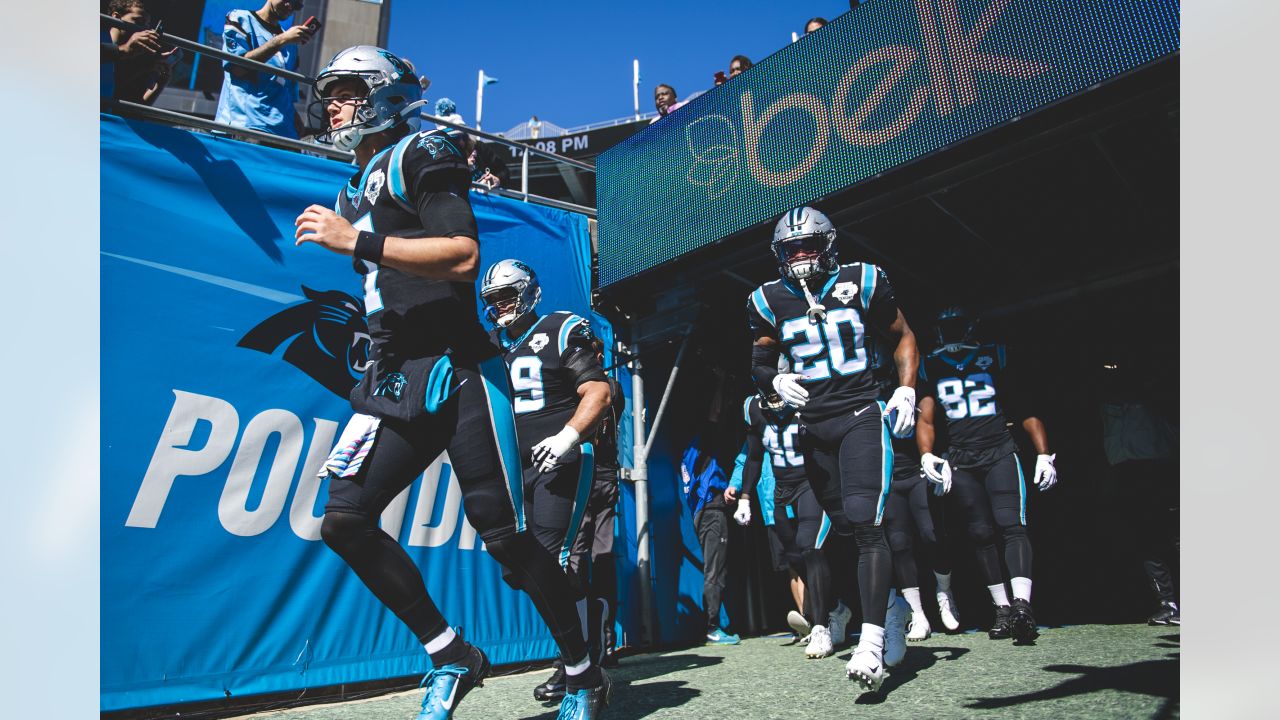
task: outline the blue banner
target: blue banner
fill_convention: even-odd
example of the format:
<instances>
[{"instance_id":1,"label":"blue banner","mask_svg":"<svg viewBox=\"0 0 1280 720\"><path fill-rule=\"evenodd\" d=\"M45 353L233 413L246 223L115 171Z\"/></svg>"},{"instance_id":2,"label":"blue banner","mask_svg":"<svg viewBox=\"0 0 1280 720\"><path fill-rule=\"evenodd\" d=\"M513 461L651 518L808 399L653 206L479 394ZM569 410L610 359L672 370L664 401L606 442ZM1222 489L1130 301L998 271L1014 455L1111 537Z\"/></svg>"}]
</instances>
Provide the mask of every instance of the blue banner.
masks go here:
<instances>
[{"instance_id":1,"label":"blue banner","mask_svg":"<svg viewBox=\"0 0 1280 720\"><path fill-rule=\"evenodd\" d=\"M767 220L898 167L1176 52L1180 46L1178 0L1112 0L1104 3L1073 0L876 0L859 5L819 30L786 47L601 154L597 161L600 285L609 287Z\"/></svg>"},{"instance_id":2,"label":"blue banner","mask_svg":"<svg viewBox=\"0 0 1280 720\"><path fill-rule=\"evenodd\" d=\"M311 202L328 206L353 169L337 162L105 115L101 123L101 434L101 709L105 711L255 694L422 673L429 661L414 637L318 538L327 487L315 475L352 412L344 396L359 371L364 327L360 282L348 259L314 246L294 247L293 218ZM428 589L447 617L498 664L552 657L556 648L528 598L508 587L463 514L459 486L443 458L389 505L381 527L402 543L424 572ZM517 255L540 272L545 292L542 310L565 309L593 318L597 332L610 338L608 325L589 314L590 249L586 218L563 211L472 193L481 236L482 264Z\"/></svg>"}]
</instances>

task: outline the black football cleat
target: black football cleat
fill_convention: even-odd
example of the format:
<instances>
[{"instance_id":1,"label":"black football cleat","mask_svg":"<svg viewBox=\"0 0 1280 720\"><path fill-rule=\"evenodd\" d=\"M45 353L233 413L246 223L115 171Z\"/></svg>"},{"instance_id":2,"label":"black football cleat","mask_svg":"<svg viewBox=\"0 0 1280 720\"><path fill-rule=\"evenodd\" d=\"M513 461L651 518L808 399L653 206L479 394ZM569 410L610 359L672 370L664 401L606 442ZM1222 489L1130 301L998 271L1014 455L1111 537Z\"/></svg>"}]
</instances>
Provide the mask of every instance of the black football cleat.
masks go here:
<instances>
[{"instance_id":1,"label":"black football cleat","mask_svg":"<svg viewBox=\"0 0 1280 720\"><path fill-rule=\"evenodd\" d=\"M1154 626L1180 626L1180 612L1176 603L1166 601L1161 604L1159 609L1152 615L1148 618L1148 624Z\"/></svg>"},{"instance_id":2,"label":"black football cleat","mask_svg":"<svg viewBox=\"0 0 1280 720\"><path fill-rule=\"evenodd\" d=\"M1032 645L1039 634L1029 600L1014 599L1010 616L1011 631L1015 645Z\"/></svg>"},{"instance_id":3,"label":"black football cleat","mask_svg":"<svg viewBox=\"0 0 1280 720\"><path fill-rule=\"evenodd\" d=\"M996 615L994 623L988 632L989 638L995 640L1011 638L1012 629L1011 622L1012 607L1008 606L996 606Z\"/></svg>"},{"instance_id":4,"label":"black football cleat","mask_svg":"<svg viewBox=\"0 0 1280 720\"><path fill-rule=\"evenodd\" d=\"M566 692L566 674L562 660L556 660L553 675L547 680L533 689L534 698L542 702L553 702L564 697Z\"/></svg>"}]
</instances>

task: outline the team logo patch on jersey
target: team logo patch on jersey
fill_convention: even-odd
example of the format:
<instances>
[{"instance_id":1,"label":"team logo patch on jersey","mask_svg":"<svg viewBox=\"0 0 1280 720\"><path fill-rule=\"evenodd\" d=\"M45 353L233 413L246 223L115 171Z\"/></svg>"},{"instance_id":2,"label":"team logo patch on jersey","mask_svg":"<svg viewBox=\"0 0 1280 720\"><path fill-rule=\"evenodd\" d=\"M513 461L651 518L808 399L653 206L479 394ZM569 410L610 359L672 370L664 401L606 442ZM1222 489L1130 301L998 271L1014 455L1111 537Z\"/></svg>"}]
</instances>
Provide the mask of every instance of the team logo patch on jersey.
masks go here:
<instances>
[{"instance_id":1,"label":"team logo patch on jersey","mask_svg":"<svg viewBox=\"0 0 1280 720\"><path fill-rule=\"evenodd\" d=\"M406 376L398 372L393 372L384 377L379 383L374 393L375 396L390 396L396 403L400 400L404 390L408 383Z\"/></svg>"},{"instance_id":2,"label":"team logo patch on jersey","mask_svg":"<svg viewBox=\"0 0 1280 720\"><path fill-rule=\"evenodd\" d=\"M853 282L842 282L836 284L832 294L834 297L844 303L850 302L858 293L858 285Z\"/></svg>"},{"instance_id":3,"label":"team logo patch on jersey","mask_svg":"<svg viewBox=\"0 0 1280 720\"><path fill-rule=\"evenodd\" d=\"M383 169L378 169L369 176L366 189L364 195L369 201L370 205L375 204L382 188L385 183L385 175Z\"/></svg>"},{"instance_id":4,"label":"team logo patch on jersey","mask_svg":"<svg viewBox=\"0 0 1280 720\"><path fill-rule=\"evenodd\" d=\"M347 398L352 388L359 380L369 363L370 338L362 301L346 293L334 290L316 291L303 286L302 291L308 299L271 316L254 327L239 340L237 346L275 356L277 348L287 343L282 358L340 397Z\"/></svg>"},{"instance_id":5,"label":"team logo patch on jersey","mask_svg":"<svg viewBox=\"0 0 1280 720\"><path fill-rule=\"evenodd\" d=\"M993 358L989 356L984 355L977 358L974 363L977 368L984 370L990 367L994 362Z\"/></svg>"},{"instance_id":6,"label":"team logo patch on jersey","mask_svg":"<svg viewBox=\"0 0 1280 720\"><path fill-rule=\"evenodd\" d=\"M549 344L549 336L545 333L537 333L529 340L529 346L532 351L536 353L540 351Z\"/></svg>"},{"instance_id":7,"label":"team logo patch on jersey","mask_svg":"<svg viewBox=\"0 0 1280 720\"><path fill-rule=\"evenodd\" d=\"M421 135L417 144L418 148L425 150L434 159L442 152L452 145L447 138L443 136L436 131L429 131Z\"/></svg>"}]
</instances>

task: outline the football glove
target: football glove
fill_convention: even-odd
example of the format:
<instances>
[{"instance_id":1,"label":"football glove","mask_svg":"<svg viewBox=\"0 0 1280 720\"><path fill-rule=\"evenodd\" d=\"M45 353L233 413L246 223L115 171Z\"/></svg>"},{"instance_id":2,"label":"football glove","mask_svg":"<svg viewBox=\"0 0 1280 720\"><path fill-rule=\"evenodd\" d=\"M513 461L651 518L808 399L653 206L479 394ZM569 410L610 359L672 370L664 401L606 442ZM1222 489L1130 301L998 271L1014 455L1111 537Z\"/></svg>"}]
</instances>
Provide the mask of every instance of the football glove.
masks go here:
<instances>
[{"instance_id":1,"label":"football glove","mask_svg":"<svg viewBox=\"0 0 1280 720\"><path fill-rule=\"evenodd\" d=\"M1057 472L1054 464L1056 457L1056 453L1051 455L1045 454L1038 455L1035 468L1034 483L1038 486L1040 491L1046 491L1053 487L1057 482Z\"/></svg>"},{"instance_id":2,"label":"football glove","mask_svg":"<svg viewBox=\"0 0 1280 720\"><path fill-rule=\"evenodd\" d=\"M550 472L559 462L562 457L578 445L580 434L573 428L566 425L556 434L542 440L532 448L532 459L539 472Z\"/></svg>"},{"instance_id":3,"label":"football glove","mask_svg":"<svg viewBox=\"0 0 1280 720\"><path fill-rule=\"evenodd\" d=\"M913 433L915 422L915 415L916 395L913 388L905 386L900 386L893 393L886 406L884 416L894 420L891 430L894 437L899 438L909 437ZM896 418L892 417L896 411Z\"/></svg>"},{"instance_id":4,"label":"football glove","mask_svg":"<svg viewBox=\"0 0 1280 720\"><path fill-rule=\"evenodd\" d=\"M733 515L734 520L740 525L745 526L749 524L751 519L751 511L749 499L744 497L739 499L737 505L737 509Z\"/></svg>"},{"instance_id":5,"label":"football glove","mask_svg":"<svg viewBox=\"0 0 1280 720\"><path fill-rule=\"evenodd\" d=\"M775 376L772 383L775 390L784 401L797 408L802 408L807 402L810 394L800 385L799 380L804 376L794 373L783 373Z\"/></svg>"},{"instance_id":6,"label":"football glove","mask_svg":"<svg viewBox=\"0 0 1280 720\"><path fill-rule=\"evenodd\" d=\"M928 480L934 484L933 490L935 495L942 496L948 493L951 488L952 480L952 470L948 461L931 453L925 453L921 459L921 467Z\"/></svg>"}]
</instances>

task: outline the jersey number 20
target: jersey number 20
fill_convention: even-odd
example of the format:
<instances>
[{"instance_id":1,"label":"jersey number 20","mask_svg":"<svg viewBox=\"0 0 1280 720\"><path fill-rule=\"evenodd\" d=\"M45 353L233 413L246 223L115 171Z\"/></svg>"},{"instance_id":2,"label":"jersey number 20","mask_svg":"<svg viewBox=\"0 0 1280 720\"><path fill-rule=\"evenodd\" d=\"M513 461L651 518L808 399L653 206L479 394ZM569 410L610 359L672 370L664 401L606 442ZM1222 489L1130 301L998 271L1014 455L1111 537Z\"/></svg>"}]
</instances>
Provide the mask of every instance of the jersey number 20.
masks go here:
<instances>
[{"instance_id":1,"label":"jersey number 20","mask_svg":"<svg viewBox=\"0 0 1280 720\"><path fill-rule=\"evenodd\" d=\"M791 338L802 336L802 341L791 345L789 349L792 360L792 372L802 374L806 380L822 380L830 378L833 370L839 375L848 375L867 369L867 354L863 344L864 329L857 311L851 308L837 308L827 312L825 320L820 326L810 323L807 317L800 317L785 321L780 328L780 340L786 344ZM840 326L846 322L853 332L852 357L840 335Z\"/></svg>"}]
</instances>

